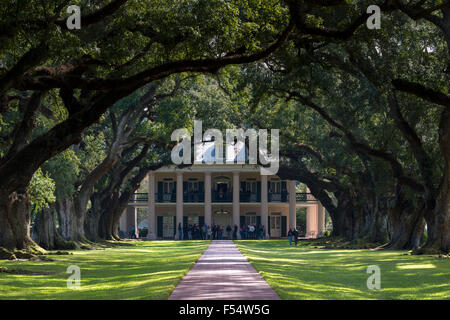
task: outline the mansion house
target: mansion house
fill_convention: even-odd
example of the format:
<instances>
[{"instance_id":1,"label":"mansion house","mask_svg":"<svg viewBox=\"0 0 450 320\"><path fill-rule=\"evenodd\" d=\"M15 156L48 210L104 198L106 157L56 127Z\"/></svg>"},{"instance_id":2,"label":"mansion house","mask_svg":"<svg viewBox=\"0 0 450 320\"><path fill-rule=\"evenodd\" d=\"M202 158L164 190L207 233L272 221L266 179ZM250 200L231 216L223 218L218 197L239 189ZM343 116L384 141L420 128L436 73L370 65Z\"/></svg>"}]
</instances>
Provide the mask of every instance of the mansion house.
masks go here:
<instances>
[{"instance_id":1,"label":"mansion house","mask_svg":"<svg viewBox=\"0 0 450 320\"><path fill-rule=\"evenodd\" d=\"M137 214L136 209L140 207L148 207L148 231L147 238L151 240L160 239L178 239L178 224L202 226L206 223L209 228L212 224L222 225L225 230L228 225L233 226L264 225L265 238L285 238L289 229L297 226L296 217L296 208L301 207L306 208L306 230L298 230L307 237L312 238L319 236L324 229L325 221L325 209L310 193L300 193L296 192L298 182L293 180L283 180L275 175L261 175L259 165L241 164L196 164L188 167L180 168L174 165L167 166L150 172L148 176L148 194L135 194L121 218L120 223L120 230L128 235L133 226L138 237Z\"/></svg>"}]
</instances>

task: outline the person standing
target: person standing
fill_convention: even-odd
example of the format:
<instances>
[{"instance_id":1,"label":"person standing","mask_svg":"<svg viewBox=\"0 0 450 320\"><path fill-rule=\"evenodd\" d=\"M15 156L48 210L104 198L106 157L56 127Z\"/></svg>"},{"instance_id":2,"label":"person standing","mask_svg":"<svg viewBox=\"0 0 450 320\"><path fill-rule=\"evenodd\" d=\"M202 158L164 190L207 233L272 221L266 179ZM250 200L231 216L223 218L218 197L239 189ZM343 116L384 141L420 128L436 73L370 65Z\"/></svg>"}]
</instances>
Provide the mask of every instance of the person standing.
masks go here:
<instances>
[{"instance_id":1,"label":"person standing","mask_svg":"<svg viewBox=\"0 0 450 320\"><path fill-rule=\"evenodd\" d=\"M233 240L237 240L237 233L238 229L237 225L234 226L233 235Z\"/></svg>"},{"instance_id":2,"label":"person standing","mask_svg":"<svg viewBox=\"0 0 450 320\"><path fill-rule=\"evenodd\" d=\"M223 234L223 227L224 226L220 225L218 227L218 239L221 240L222 240Z\"/></svg>"},{"instance_id":3,"label":"person standing","mask_svg":"<svg viewBox=\"0 0 450 320\"><path fill-rule=\"evenodd\" d=\"M297 246L299 233L297 229L295 228L294 227L293 234L293 235L295 246Z\"/></svg>"},{"instance_id":4,"label":"person standing","mask_svg":"<svg viewBox=\"0 0 450 320\"><path fill-rule=\"evenodd\" d=\"M183 235L181 223L179 223L178 228L178 239L181 240L182 240L182 233Z\"/></svg>"},{"instance_id":5,"label":"person standing","mask_svg":"<svg viewBox=\"0 0 450 320\"><path fill-rule=\"evenodd\" d=\"M227 225L226 232L227 230L227 239L231 239L231 232L232 230L230 225Z\"/></svg>"},{"instance_id":6,"label":"person standing","mask_svg":"<svg viewBox=\"0 0 450 320\"><path fill-rule=\"evenodd\" d=\"M202 240L206 240L207 233L208 227L206 223L205 223L202 228Z\"/></svg>"},{"instance_id":7,"label":"person standing","mask_svg":"<svg viewBox=\"0 0 450 320\"><path fill-rule=\"evenodd\" d=\"M292 245L293 232L291 228L290 227L288 234L288 235L289 246L293 246Z\"/></svg>"},{"instance_id":8,"label":"person standing","mask_svg":"<svg viewBox=\"0 0 450 320\"><path fill-rule=\"evenodd\" d=\"M207 240L212 240L212 238L211 227L208 228L207 226L206 237Z\"/></svg>"},{"instance_id":9,"label":"person standing","mask_svg":"<svg viewBox=\"0 0 450 320\"><path fill-rule=\"evenodd\" d=\"M192 225L189 225L188 230L188 240L192 240Z\"/></svg>"}]
</instances>

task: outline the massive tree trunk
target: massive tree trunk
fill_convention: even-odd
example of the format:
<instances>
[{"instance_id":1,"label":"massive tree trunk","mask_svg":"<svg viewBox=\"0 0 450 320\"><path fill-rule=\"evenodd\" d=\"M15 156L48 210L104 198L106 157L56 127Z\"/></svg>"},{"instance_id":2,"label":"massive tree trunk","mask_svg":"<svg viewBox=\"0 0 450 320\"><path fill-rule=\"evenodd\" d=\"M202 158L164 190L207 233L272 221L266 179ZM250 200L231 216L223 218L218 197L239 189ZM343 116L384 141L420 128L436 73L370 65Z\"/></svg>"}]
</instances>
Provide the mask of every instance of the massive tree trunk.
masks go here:
<instances>
[{"instance_id":1,"label":"massive tree trunk","mask_svg":"<svg viewBox=\"0 0 450 320\"><path fill-rule=\"evenodd\" d=\"M119 199L119 194L117 191L106 195L100 200L100 205L96 205L96 213L98 216L99 221L98 228L98 233L101 238L109 240L116 240L120 239L117 233L113 229L113 222L116 209L119 204L118 197Z\"/></svg>"},{"instance_id":2,"label":"massive tree trunk","mask_svg":"<svg viewBox=\"0 0 450 320\"><path fill-rule=\"evenodd\" d=\"M427 253L443 253L448 254L450 251L450 191L448 187L442 200L440 200L436 209L434 216L434 221L431 223L427 223L427 227L429 232L429 236L425 245L422 252Z\"/></svg>"},{"instance_id":3,"label":"massive tree trunk","mask_svg":"<svg viewBox=\"0 0 450 320\"><path fill-rule=\"evenodd\" d=\"M58 231L56 227L55 214L55 205L52 205L48 208L46 208L37 213L32 230L32 239L40 246L48 250L63 249L75 249L75 244L64 240Z\"/></svg>"},{"instance_id":4,"label":"massive tree trunk","mask_svg":"<svg viewBox=\"0 0 450 320\"><path fill-rule=\"evenodd\" d=\"M408 250L418 248L423 234L424 233L425 221L423 217L423 207L419 208L409 208L403 209L396 206L390 210L389 219L389 226L391 233L391 240L383 247L387 249Z\"/></svg>"},{"instance_id":5,"label":"massive tree trunk","mask_svg":"<svg viewBox=\"0 0 450 320\"><path fill-rule=\"evenodd\" d=\"M450 109L446 108L442 113L439 130L439 140L441 152L444 157L444 175L436 205L432 215L426 214L428 236L427 242L424 247L419 253L435 253L439 252L448 253L450 250Z\"/></svg>"},{"instance_id":6,"label":"massive tree trunk","mask_svg":"<svg viewBox=\"0 0 450 320\"><path fill-rule=\"evenodd\" d=\"M342 237L350 240L354 238L353 231L353 208L352 203L343 197L339 197L338 202L338 206L333 208L334 207L328 208L326 207L329 213L332 220L333 228L332 232L332 236L337 237Z\"/></svg>"},{"instance_id":7,"label":"massive tree trunk","mask_svg":"<svg viewBox=\"0 0 450 320\"><path fill-rule=\"evenodd\" d=\"M418 203L414 203L411 199L407 199L403 188L399 185L397 185L395 197L392 199L392 203L389 208L388 221L390 236L390 241L381 247L385 249L406 250L415 249L419 247L422 236L424 232L425 223L424 216L425 204L423 200L419 200Z\"/></svg>"},{"instance_id":8,"label":"massive tree trunk","mask_svg":"<svg viewBox=\"0 0 450 320\"><path fill-rule=\"evenodd\" d=\"M384 204L379 201L378 197L374 201L373 205L367 205L363 208L364 223L364 227L362 231L358 237L363 238L372 243L385 243L389 238L387 228L387 209Z\"/></svg>"},{"instance_id":9,"label":"massive tree trunk","mask_svg":"<svg viewBox=\"0 0 450 320\"><path fill-rule=\"evenodd\" d=\"M2 191L0 194L0 247L4 247L11 250L18 249L27 249L31 250L36 249L37 245L33 241L30 236L30 209L31 209L29 196L27 192L23 191L24 192L14 192L9 195L5 195Z\"/></svg>"},{"instance_id":10,"label":"massive tree trunk","mask_svg":"<svg viewBox=\"0 0 450 320\"><path fill-rule=\"evenodd\" d=\"M57 199L56 206L58 215L59 225L59 229L62 236L65 240L76 241L86 241L84 226L85 214L75 209L77 207L74 202L76 201L71 197L63 199Z\"/></svg>"},{"instance_id":11,"label":"massive tree trunk","mask_svg":"<svg viewBox=\"0 0 450 320\"><path fill-rule=\"evenodd\" d=\"M99 220L99 216L96 214L94 209L90 210L86 213L86 217L84 223L85 232L86 236L89 240L94 242L98 241L103 238L99 236L99 231L98 233L100 221Z\"/></svg>"},{"instance_id":12,"label":"massive tree trunk","mask_svg":"<svg viewBox=\"0 0 450 320\"><path fill-rule=\"evenodd\" d=\"M111 172L111 181L107 189L92 195L91 199L93 211L93 215L98 221L98 235L104 239L112 239L119 240L120 236L118 230L119 221L122 214L128 205L130 199L134 193L139 187L141 182L145 177L149 170L154 170L160 168L163 164L161 163L157 165L141 167L136 174L132 177L132 171L146 156L151 145L147 143L144 146L138 156L137 156L123 166L116 165Z\"/></svg>"}]
</instances>

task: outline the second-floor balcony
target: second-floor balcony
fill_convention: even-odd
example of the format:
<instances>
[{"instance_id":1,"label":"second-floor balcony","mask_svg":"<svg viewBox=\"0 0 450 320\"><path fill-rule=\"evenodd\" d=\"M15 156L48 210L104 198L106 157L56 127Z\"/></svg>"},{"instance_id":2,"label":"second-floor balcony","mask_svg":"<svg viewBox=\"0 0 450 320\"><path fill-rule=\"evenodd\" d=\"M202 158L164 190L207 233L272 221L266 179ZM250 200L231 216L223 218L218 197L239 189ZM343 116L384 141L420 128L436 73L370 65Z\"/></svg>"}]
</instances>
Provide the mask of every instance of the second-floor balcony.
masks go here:
<instances>
[{"instance_id":1,"label":"second-floor balcony","mask_svg":"<svg viewBox=\"0 0 450 320\"><path fill-rule=\"evenodd\" d=\"M232 192L223 192L212 190L211 195L211 199L212 203L233 203L233 197ZM205 193L197 191L189 191L183 193L183 203L204 203L205 199ZM240 192L240 203L261 203L261 198L260 194L247 192ZM176 203L176 192L170 193L155 193L155 203ZM275 193L268 192L268 202L274 203L278 202L281 203L285 203L289 202L289 195L287 192ZM128 203L136 205L148 203L148 193L135 193ZM296 203L313 202L317 201L311 193L296 193Z\"/></svg>"},{"instance_id":2,"label":"second-floor balcony","mask_svg":"<svg viewBox=\"0 0 450 320\"><path fill-rule=\"evenodd\" d=\"M215 203L233 202L233 197L231 192L229 192L217 191L213 190L211 195L212 197L212 202Z\"/></svg>"},{"instance_id":3,"label":"second-floor balcony","mask_svg":"<svg viewBox=\"0 0 450 320\"><path fill-rule=\"evenodd\" d=\"M204 192L194 191L187 191L183 193L183 202L188 203L202 203L204 202L205 196Z\"/></svg>"},{"instance_id":4,"label":"second-floor balcony","mask_svg":"<svg viewBox=\"0 0 450 320\"><path fill-rule=\"evenodd\" d=\"M240 202L247 203L256 202L260 202L261 200L260 194L256 193L248 192L242 192L241 190L240 195Z\"/></svg>"},{"instance_id":5,"label":"second-floor balcony","mask_svg":"<svg viewBox=\"0 0 450 320\"><path fill-rule=\"evenodd\" d=\"M157 203L176 203L176 193L174 192L170 193L156 193L155 195L155 199Z\"/></svg>"},{"instance_id":6,"label":"second-floor balcony","mask_svg":"<svg viewBox=\"0 0 450 320\"><path fill-rule=\"evenodd\" d=\"M287 192L273 193L269 192L268 195L268 202L288 202L288 194Z\"/></svg>"},{"instance_id":7,"label":"second-floor balcony","mask_svg":"<svg viewBox=\"0 0 450 320\"><path fill-rule=\"evenodd\" d=\"M296 193L296 202L314 202L318 200L310 193Z\"/></svg>"}]
</instances>

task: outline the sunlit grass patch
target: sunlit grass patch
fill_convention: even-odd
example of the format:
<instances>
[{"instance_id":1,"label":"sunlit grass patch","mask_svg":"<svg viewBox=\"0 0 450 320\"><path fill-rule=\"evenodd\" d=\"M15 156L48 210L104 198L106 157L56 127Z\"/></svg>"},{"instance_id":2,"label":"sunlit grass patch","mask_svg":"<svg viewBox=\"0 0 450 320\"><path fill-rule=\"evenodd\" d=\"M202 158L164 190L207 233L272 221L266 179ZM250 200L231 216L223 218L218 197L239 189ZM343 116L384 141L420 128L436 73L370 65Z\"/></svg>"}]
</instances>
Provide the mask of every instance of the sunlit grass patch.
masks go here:
<instances>
[{"instance_id":1,"label":"sunlit grass patch","mask_svg":"<svg viewBox=\"0 0 450 320\"><path fill-rule=\"evenodd\" d=\"M150 242L134 241L129 245L101 250L73 251L73 255L52 255L53 262L9 261L0 261L0 266L6 267L10 270L18 269L29 270L36 272L50 272L50 275L18 275L6 273L0 273L0 299L166 299L182 278L192 267L209 245L209 241L154 241ZM67 279L70 275L65 272L70 265L78 265L81 270L81 287L77 290L67 289Z\"/></svg>"},{"instance_id":2,"label":"sunlit grass patch","mask_svg":"<svg viewBox=\"0 0 450 320\"><path fill-rule=\"evenodd\" d=\"M431 256L423 256L405 255L405 251L390 251L327 249L314 248L307 246L289 247L287 240L270 240L266 241L235 241L240 250L282 299L450 299L450 260ZM367 288L367 279L371 274L366 273L369 265L376 265L380 267L381 273L381 290L371 290Z\"/></svg>"}]
</instances>

